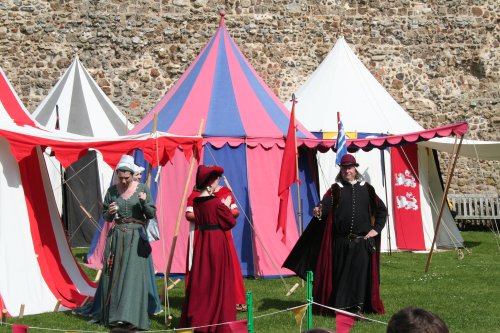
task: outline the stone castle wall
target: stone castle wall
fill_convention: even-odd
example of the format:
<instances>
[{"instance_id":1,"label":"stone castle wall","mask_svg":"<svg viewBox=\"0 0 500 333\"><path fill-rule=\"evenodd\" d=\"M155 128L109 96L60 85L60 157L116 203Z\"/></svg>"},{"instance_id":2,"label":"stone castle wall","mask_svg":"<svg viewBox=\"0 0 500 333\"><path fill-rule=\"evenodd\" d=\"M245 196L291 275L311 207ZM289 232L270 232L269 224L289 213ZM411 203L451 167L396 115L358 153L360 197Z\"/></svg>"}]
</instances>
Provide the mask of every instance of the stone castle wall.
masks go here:
<instances>
[{"instance_id":1,"label":"stone castle wall","mask_svg":"<svg viewBox=\"0 0 500 333\"><path fill-rule=\"evenodd\" d=\"M396 100L426 129L466 119L470 124L469 138L485 140L500 140L499 84L500 73L498 19L499 5L497 0L467 1L445 0L368 0L364 1L316 0L132 0L128 1L110 0L5 0L0 3L0 64L28 109L32 112L46 96L76 55L113 102L135 123L151 109L187 68L215 32L219 21L219 10L226 10L225 22L233 39L255 69L281 100L286 100L318 66L333 46L341 31L358 56ZM499 192L499 162L481 162L460 158L452 185L452 192ZM441 153L443 169L447 168L447 155Z\"/></svg>"}]
</instances>

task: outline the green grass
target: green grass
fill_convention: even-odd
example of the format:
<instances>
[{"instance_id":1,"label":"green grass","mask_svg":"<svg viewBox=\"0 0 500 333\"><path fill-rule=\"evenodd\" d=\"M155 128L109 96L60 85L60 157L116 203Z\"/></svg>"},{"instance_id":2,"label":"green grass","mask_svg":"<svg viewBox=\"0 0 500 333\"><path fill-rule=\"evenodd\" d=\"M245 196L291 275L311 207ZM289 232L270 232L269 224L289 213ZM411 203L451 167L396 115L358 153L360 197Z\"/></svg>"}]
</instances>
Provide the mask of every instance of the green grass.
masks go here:
<instances>
[{"instance_id":1,"label":"green grass","mask_svg":"<svg viewBox=\"0 0 500 333\"><path fill-rule=\"evenodd\" d=\"M458 259L455 251L434 253L429 272L425 274L424 270L428 254L403 253L383 254L381 264L381 292L387 314L368 317L387 323L393 313L401 308L412 305L430 310L439 315L448 325L451 332L475 333L488 332L500 332L500 254L495 236L489 232L462 232L471 254L466 254L464 259ZM292 296L286 297L287 288L281 279L245 279L245 286L253 295L255 332L300 332L290 311L278 312L305 303L305 288L299 287ZM102 332L107 332L107 328L87 323L88 318L79 317L65 312L27 316L23 318L9 318L7 323L19 323L30 326L30 332L50 332L46 330L38 330L33 327L41 327L71 331L80 330ZM172 327L177 327L183 296L183 281L169 293L170 312L173 317ZM384 324L369 322L357 322L351 332L384 333L386 328ZM334 329L334 318L314 316L313 325ZM164 314L153 317L151 330L164 330ZM301 280L295 277L285 279L286 286L290 287ZM79 259L86 253L86 249L74 249L75 256ZM0 327L0 332L11 332L10 327ZM96 272L86 269L91 279ZM247 314L238 314L239 319L245 319ZM305 330L305 318L302 329Z\"/></svg>"}]
</instances>

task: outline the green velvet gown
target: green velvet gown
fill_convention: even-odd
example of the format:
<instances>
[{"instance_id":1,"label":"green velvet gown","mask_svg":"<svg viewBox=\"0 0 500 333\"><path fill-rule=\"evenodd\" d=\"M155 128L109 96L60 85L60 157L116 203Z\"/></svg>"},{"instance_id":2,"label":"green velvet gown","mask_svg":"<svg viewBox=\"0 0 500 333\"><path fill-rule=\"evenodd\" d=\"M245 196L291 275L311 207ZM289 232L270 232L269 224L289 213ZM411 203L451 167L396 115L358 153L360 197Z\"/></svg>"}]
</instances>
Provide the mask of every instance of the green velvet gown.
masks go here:
<instances>
[{"instance_id":1,"label":"green velvet gown","mask_svg":"<svg viewBox=\"0 0 500 333\"><path fill-rule=\"evenodd\" d=\"M98 287L99 291L95 295L101 299L97 300L101 305L101 309L93 315L95 320L108 327L129 323L140 329L147 330L150 324L148 314L148 279L150 279L149 264L149 258L138 255L139 240L143 231L143 225L136 223L128 223L126 224L116 224L112 231L108 234L105 248L103 272ZM109 188L104 200L103 206L104 218L108 221L110 216L106 216L107 209L112 202L116 202L119 207L118 213L119 217L131 217L141 220L153 218L156 212L156 208L152 200L149 189L143 184L139 184L134 194L126 200L120 197L115 185ZM142 191L147 194L146 200L141 202L138 195Z\"/></svg>"}]
</instances>

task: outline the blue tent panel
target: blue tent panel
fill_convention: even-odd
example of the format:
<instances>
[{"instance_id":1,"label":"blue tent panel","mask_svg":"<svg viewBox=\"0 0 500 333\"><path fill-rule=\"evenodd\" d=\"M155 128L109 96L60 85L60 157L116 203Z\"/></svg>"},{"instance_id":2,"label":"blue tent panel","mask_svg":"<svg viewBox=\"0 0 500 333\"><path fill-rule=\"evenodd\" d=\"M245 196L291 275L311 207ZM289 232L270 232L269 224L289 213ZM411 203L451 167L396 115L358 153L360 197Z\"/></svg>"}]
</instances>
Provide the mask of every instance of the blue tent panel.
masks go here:
<instances>
[{"instance_id":1,"label":"blue tent panel","mask_svg":"<svg viewBox=\"0 0 500 333\"><path fill-rule=\"evenodd\" d=\"M234 193L240 213L236 225L232 230L233 238L237 253L239 257L243 276L255 276L252 236L252 229L247 219L251 217L248 189L248 180L247 178L245 145L241 145L235 148L225 145L218 149L207 143L204 152L204 164L209 165L217 165L223 167L225 171L224 174L229 184Z\"/></svg>"}]
</instances>

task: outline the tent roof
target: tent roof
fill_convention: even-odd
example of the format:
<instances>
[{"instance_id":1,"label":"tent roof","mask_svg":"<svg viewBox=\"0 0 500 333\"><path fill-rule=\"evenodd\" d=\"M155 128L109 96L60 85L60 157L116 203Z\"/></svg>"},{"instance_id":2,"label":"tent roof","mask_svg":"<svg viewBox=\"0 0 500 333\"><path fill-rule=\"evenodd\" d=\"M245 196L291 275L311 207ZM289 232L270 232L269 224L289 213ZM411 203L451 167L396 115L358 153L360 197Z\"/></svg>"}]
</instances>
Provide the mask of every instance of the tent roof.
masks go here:
<instances>
[{"instance_id":1,"label":"tent roof","mask_svg":"<svg viewBox=\"0 0 500 333\"><path fill-rule=\"evenodd\" d=\"M288 130L290 113L258 75L233 41L228 32L224 23L222 14L221 22L215 34L187 70L169 91L143 120L130 133L150 132L153 126L154 115L158 114L157 128L162 131L183 135L198 135L202 118L205 123L202 137L237 138L255 137L260 138L278 138L282 141ZM297 138L314 138L302 125L298 124Z\"/></svg>"},{"instance_id":2,"label":"tent roof","mask_svg":"<svg viewBox=\"0 0 500 333\"><path fill-rule=\"evenodd\" d=\"M96 83L76 56L71 65L35 111L32 116L40 123L48 128L55 128L57 119L56 106L58 107L59 113L59 126L62 131L81 135L94 137L115 136L126 134L132 126Z\"/></svg>"},{"instance_id":3,"label":"tent roof","mask_svg":"<svg viewBox=\"0 0 500 333\"><path fill-rule=\"evenodd\" d=\"M363 64L350 48L343 37L339 37L334 47L320 65L296 93L298 103L296 107L297 119L305 125L308 130L315 132L337 132L337 112L340 112L341 118L345 131L350 132L355 131L369 133L400 134L424 130L391 96ZM292 103L286 105L290 108Z\"/></svg>"},{"instance_id":4,"label":"tent roof","mask_svg":"<svg viewBox=\"0 0 500 333\"><path fill-rule=\"evenodd\" d=\"M24 106L15 92L11 84L7 78L3 70L0 67L0 124L16 124L20 126L28 125L31 126L36 126L29 113Z\"/></svg>"},{"instance_id":5,"label":"tent roof","mask_svg":"<svg viewBox=\"0 0 500 333\"><path fill-rule=\"evenodd\" d=\"M495 160L500 161L500 141L491 141L469 140L463 140L459 155L462 156L474 159L487 160ZM455 140L451 138L438 138L420 143L420 145L433 149L450 153L452 153L455 144Z\"/></svg>"}]
</instances>

